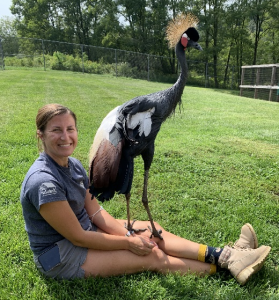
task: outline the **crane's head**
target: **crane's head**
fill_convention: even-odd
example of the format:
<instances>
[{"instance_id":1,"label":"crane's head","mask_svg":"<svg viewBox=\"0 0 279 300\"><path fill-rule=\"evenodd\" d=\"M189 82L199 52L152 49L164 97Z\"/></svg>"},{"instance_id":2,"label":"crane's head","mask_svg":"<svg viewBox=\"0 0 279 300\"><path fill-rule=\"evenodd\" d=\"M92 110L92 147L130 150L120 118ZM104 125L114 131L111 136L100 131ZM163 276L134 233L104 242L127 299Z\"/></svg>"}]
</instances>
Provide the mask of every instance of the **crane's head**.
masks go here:
<instances>
[{"instance_id":1,"label":"crane's head","mask_svg":"<svg viewBox=\"0 0 279 300\"><path fill-rule=\"evenodd\" d=\"M188 48L191 47L196 49L202 51L202 47L197 43L199 39L199 35L197 30L193 27L190 27L183 33L181 37L180 42L184 48L184 51L188 46Z\"/></svg>"},{"instance_id":2,"label":"crane's head","mask_svg":"<svg viewBox=\"0 0 279 300\"><path fill-rule=\"evenodd\" d=\"M174 48L175 47L177 43L179 43L183 46L184 50L190 47L194 48L198 50L202 50L202 47L197 43L199 39L199 35L197 29L194 27L197 27L198 21L197 17L191 14L181 14L176 17L176 18L169 22L166 32L166 37L169 43L170 48Z\"/></svg>"}]
</instances>

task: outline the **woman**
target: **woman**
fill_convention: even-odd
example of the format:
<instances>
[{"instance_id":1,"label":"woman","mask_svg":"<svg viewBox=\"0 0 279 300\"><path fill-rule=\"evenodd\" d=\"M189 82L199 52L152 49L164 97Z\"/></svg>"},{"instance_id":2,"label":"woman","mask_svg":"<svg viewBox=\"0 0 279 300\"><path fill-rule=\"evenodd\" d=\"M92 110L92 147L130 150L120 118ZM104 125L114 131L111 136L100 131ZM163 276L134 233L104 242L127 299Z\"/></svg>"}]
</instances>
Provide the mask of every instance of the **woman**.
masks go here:
<instances>
[{"instance_id":1,"label":"woman","mask_svg":"<svg viewBox=\"0 0 279 300\"><path fill-rule=\"evenodd\" d=\"M76 117L74 113L66 107L56 104L50 104L39 109L36 119L38 142L42 141L43 151L29 170L22 185L21 196L21 203L30 245L34 255L34 261L39 270L47 276L60 279L83 278L91 276L106 276L135 273L147 270L163 273L174 272L182 274L193 273L202 275L215 274L217 266L228 269L240 284L245 284L251 275L257 272L262 266L270 250L268 246L258 247L257 237L253 228L250 224L245 224L242 228L239 240L232 246L226 246L222 249L202 245L176 236L164 230L157 222L155 227L162 230L163 241L157 238L149 238L147 232L128 234L124 226L125 220L116 220L100 206L95 198L92 201L88 189L88 180L85 170L77 159L70 157L77 146L78 140ZM137 221L138 228L147 227L150 222Z\"/></svg>"}]
</instances>

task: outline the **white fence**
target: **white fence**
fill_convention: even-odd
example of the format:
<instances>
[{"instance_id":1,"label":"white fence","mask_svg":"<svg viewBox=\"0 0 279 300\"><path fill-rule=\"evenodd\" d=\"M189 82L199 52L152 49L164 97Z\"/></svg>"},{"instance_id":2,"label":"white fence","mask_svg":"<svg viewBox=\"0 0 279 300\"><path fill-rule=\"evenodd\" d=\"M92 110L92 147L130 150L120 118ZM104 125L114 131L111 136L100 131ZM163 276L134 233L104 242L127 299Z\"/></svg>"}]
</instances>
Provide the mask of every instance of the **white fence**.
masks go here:
<instances>
[{"instance_id":1,"label":"white fence","mask_svg":"<svg viewBox=\"0 0 279 300\"><path fill-rule=\"evenodd\" d=\"M242 71L240 89L240 96L252 97L256 99L260 99L272 101L279 101L279 64L270 64L266 65L260 65L242 66Z\"/></svg>"}]
</instances>

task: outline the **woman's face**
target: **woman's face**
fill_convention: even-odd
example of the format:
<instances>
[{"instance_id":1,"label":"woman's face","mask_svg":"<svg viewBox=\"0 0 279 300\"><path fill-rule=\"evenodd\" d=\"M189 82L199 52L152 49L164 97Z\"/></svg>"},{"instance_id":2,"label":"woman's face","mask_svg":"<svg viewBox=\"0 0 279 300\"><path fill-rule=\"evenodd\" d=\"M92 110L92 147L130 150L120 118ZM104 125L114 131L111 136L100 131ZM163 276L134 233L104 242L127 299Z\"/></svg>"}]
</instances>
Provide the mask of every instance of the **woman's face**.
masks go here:
<instances>
[{"instance_id":1,"label":"woman's face","mask_svg":"<svg viewBox=\"0 0 279 300\"><path fill-rule=\"evenodd\" d=\"M68 166L68 156L71 156L77 145L78 139L77 130L74 118L69 114L62 114L54 117L48 121L46 128L43 134L39 134L44 146L44 151L51 157L60 165L65 167Z\"/></svg>"}]
</instances>

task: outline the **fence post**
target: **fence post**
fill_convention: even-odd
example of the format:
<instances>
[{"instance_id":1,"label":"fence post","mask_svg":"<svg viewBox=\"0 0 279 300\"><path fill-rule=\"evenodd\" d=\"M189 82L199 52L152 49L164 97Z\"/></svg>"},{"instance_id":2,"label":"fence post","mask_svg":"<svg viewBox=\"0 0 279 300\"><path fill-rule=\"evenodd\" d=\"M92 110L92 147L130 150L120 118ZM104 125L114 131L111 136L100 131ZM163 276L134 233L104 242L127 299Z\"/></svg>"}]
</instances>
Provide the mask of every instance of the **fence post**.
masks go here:
<instances>
[{"instance_id":1,"label":"fence post","mask_svg":"<svg viewBox=\"0 0 279 300\"><path fill-rule=\"evenodd\" d=\"M243 89L242 86L244 82L244 78L245 68L244 69L242 65L241 67L242 71L241 76L241 84L240 91L240 95L241 97L243 93Z\"/></svg>"},{"instance_id":2,"label":"fence post","mask_svg":"<svg viewBox=\"0 0 279 300\"><path fill-rule=\"evenodd\" d=\"M257 68L256 75L256 86L258 86L260 81L260 70L261 69ZM255 88L254 94L254 98L257 99L258 97L258 88Z\"/></svg>"},{"instance_id":3,"label":"fence post","mask_svg":"<svg viewBox=\"0 0 279 300\"><path fill-rule=\"evenodd\" d=\"M148 76L147 80L149 81L150 77L149 76L149 72L150 68L149 70L150 65L149 64L150 64L150 60L149 59L150 55L148 54Z\"/></svg>"},{"instance_id":4,"label":"fence post","mask_svg":"<svg viewBox=\"0 0 279 300\"><path fill-rule=\"evenodd\" d=\"M84 75L84 63L83 50L83 44L81 45L81 49L82 63L82 71Z\"/></svg>"},{"instance_id":5,"label":"fence post","mask_svg":"<svg viewBox=\"0 0 279 300\"><path fill-rule=\"evenodd\" d=\"M208 62L206 62L205 65L205 88L207 88L208 73Z\"/></svg>"},{"instance_id":6,"label":"fence post","mask_svg":"<svg viewBox=\"0 0 279 300\"><path fill-rule=\"evenodd\" d=\"M234 65L233 64L232 69L231 73L232 71L231 82L231 91L233 88L234 74Z\"/></svg>"},{"instance_id":7,"label":"fence post","mask_svg":"<svg viewBox=\"0 0 279 300\"><path fill-rule=\"evenodd\" d=\"M115 49L115 74L117 78L117 49Z\"/></svg>"},{"instance_id":8,"label":"fence post","mask_svg":"<svg viewBox=\"0 0 279 300\"><path fill-rule=\"evenodd\" d=\"M275 83L275 82L276 66L273 66L272 68L271 83L270 82L271 87L269 93L269 101L273 101L272 100L273 89L272 88Z\"/></svg>"},{"instance_id":9,"label":"fence post","mask_svg":"<svg viewBox=\"0 0 279 300\"><path fill-rule=\"evenodd\" d=\"M5 70L4 55L2 44L2 40L0 35L0 50L1 56L2 64L1 63L0 65L2 65L2 68L4 70Z\"/></svg>"},{"instance_id":10,"label":"fence post","mask_svg":"<svg viewBox=\"0 0 279 300\"><path fill-rule=\"evenodd\" d=\"M41 42L42 40L42 45L43 55L44 67L44 71L46 71L45 61L44 48L44 43L42 38Z\"/></svg>"}]
</instances>

